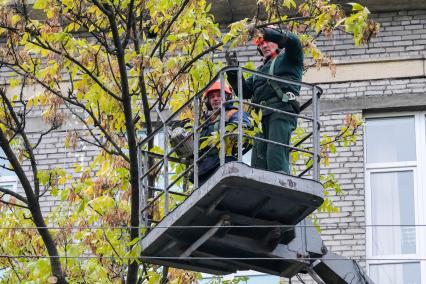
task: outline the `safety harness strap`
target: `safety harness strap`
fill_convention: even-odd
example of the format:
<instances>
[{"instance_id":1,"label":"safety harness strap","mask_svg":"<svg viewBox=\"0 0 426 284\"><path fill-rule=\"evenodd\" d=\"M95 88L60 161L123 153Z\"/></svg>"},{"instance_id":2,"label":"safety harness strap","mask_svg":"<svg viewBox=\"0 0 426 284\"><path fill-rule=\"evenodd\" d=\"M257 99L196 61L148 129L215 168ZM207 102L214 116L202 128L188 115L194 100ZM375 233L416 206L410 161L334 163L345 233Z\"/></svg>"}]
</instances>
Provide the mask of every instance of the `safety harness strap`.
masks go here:
<instances>
[{"instance_id":1,"label":"safety harness strap","mask_svg":"<svg viewBox=\"0 0 426 284\"><path fill-rule=\"evenodd\" d=\"M296 100L296 97L294 93L290 92L286 92L285 94L279 86L277 82L269 79L267 79L267 84L269 84L272 88L279 99L281 101L285 103L292 100ZM268 75L274 75L274 71L276 59L279 56L276 56L272 61L269 67ZM276 102L276 98L272 98L270 99L262 102L267 103L271 102ZM253 76L253 82L255 82L256 78L257 78L255 73Z\"/></svg>"},{"instance_id":2,"label":"safety harness strap","mask_svg":"<svg viewBox=\"0 0 426 284\"><path fill-rule=\"evenodd\" d=\"M286 103L290 100L295 100L295 95L291 92L283 93L282 89L279 86L277 82L269 79L267 79L267 83L273 88L277 96L279 97L282 102ZM269 75L274 75L274 69L277 56L272 60L272 61L269 68Z\"/></svg>"}]
</instances>

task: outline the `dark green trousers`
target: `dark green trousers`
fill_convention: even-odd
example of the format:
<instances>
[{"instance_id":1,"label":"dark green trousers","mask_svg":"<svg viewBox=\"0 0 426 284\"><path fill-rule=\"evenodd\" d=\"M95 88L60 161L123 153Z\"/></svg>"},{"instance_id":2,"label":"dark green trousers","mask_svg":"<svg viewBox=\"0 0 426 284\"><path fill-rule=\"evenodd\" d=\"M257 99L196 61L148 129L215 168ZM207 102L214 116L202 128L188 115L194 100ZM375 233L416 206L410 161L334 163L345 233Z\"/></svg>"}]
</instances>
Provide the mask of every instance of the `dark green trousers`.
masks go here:
<instances>
[{"instance_id":1,"label":"dark green trousers","mask_svg":"<svg viewBox=\"0 0 426 284\"><path fill-rule=\"evenodd\" d=\"M252 159L251 163L253 167L273 171L281 171L289 173L289 149L281 146L259 141L255 141L253 146ZM288 115L277 113L273 113L262 118L262 128L263 132L258 136L261 138L289 145L290 143L291 134L297 126L297 118L288 116Z\"/></svg>"}]
</instances>

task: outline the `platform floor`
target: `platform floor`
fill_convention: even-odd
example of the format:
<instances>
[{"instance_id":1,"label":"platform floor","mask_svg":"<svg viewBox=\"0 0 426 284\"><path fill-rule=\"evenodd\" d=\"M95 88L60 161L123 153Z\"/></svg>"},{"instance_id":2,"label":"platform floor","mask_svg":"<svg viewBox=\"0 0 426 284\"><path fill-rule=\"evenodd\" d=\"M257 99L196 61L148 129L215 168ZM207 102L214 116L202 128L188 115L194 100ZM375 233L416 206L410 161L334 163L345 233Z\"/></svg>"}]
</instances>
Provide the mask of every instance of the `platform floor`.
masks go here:
<instances>
[{"instance_id":1,"label":"platform floor","mask_svg":"<svg viewBox=\"0 0 426 284\"><path fill-rule=\"evenodd\" d=\"M276 257L273 252L276 247L274 236L277 232L276 225L296 225L321 205L323 201L323 188L321 184L312 180L252 168L242 163L232 162L224 165L204 184L196 190L179 206L167 216L141 240L143 252L142 259L146 262L214 274L228 274L240 270L252 269L272 274L280 275L283 270L297 270L300 264L285 260L267 259ZM279 243L285 244L292 239L293 227L279 228L280 236ZM235 228L234 225L261 225L261 228ZM220 226L212 228L200 227L173 228L173 226ZM255 260L244 260L253 257L261 259ZM221 226L232 226L227 228Z\"/></svg>"}]
</instances>

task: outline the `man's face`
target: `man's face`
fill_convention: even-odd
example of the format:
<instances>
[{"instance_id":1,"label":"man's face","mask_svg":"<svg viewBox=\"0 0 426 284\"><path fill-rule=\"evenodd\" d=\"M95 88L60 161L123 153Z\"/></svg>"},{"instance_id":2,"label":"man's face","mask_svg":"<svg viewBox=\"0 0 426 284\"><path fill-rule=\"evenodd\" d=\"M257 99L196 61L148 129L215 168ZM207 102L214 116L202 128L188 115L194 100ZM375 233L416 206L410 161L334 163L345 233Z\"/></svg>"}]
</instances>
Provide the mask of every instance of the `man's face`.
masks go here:
<instances>
[{"instance_id":1,"label":"man's face","mask_svg":"<svg viewBox=\"0 0 426 284\"><path fill-rule=\"evenodd\" d=\"M270 57L275 53L278 48L278 46L276 43L272 42L264 41L262 40L259 45L259 47L261 51L264 58L266 58Z\"/></svg>"},{"instance_id":2,"label":"man's face","mask_svg":"<svg viewBox=\"0 0 426 284\"><path fill-rule=\"evenodd\" d=\"M218 110L216 109L220 108L221 103L221 99L220 92L219 90L214 90L216 91L211 91L208 96L209 96L208 98L210 102L210 104L213 110Z\"/></svg>"}]
</instances>

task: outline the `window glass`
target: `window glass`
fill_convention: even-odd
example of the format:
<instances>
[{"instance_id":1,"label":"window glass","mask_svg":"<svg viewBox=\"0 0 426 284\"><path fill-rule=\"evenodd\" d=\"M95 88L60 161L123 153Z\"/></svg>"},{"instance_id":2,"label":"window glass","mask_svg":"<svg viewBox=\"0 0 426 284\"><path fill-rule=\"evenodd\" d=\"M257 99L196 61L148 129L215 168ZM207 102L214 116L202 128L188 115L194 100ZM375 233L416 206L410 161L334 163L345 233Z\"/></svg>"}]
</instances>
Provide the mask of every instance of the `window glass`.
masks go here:
<instances>
[{"instance_id":1,"label":"window glass","mask_svg":"<svg viewBox=\"0 0 426 284\"><path fill-rule=\"evenodd\" d=\"M373 255L400 254L410 254L416 252L416 242L415 227L407 226L373 226L376 225L408 225L415 224L414 194L413 171L403 171L401 172L371 173L371 178L372 216L372 230L373 236L372 251Z\"/></svg>"},{"instance_id":2,"label":"window glass","mask_svg":"<svg viewBox=\"0 0 426 284\"><path fill-rule=\"evenodd\" d=\"M414 117L399 117L395 118L368 119L366 121L366 139L367 161L369 163L400 162L398 161L412 161L416 160L415 128L414 123Z\"/></svg>"},{"instance_id":3,"label":"window glass","mask_svg":"<svg viewBox=\"0 0 426 284\"><path fill-rule=\"evenodd\" d=\"M227 277L209 276L205 277L201 280L198 282L201 284L214 284L225 283L225 281L229 281L230 283L234 283L233 281L237 282L239 278L244 281L240 281L239 283L250 284L262 284L266 283L271 284L279 284L280 282L280 277L271 275L249 275L239 276L235 275L234 277ZM245 279L249 278L248 279L247 281L243 280L242 276ZM234 280L229 280L226 278L232 279Z\"/></svg>"},{"instance_id":4,"label":"window glass","mask_svg":"<svg viewBox=\"0 0 426 284\"><path fill-rule=\"evenodd\" d=\"M13 184L0 182L0 186L6 189L13 190L14 190L14 186Z\"/></svg>"},{"instance_id":5,"label":"window glass","mask_svg":"<svg viewBox=\"0 0 426 284\"><path fill-rule=\"evenodd\" d=\"M0 187L14 191L16 191L16 177L12 178L1 178L0 176ZM6 194L1 198L4 201L8 202L10 199L10 195Z\"/></svg>"},{"instance_id":6,"label":"window glass","mask_svg":"<svg viewBox=\"0 0 426 284\"><path fill-rule=\"evenodd\" d=\"M390 264L370 265L370 276L375 283L398 284L421 284L420 263L404 263L400 264Z\"/></svg>"},{"instance_id":7,"label":"window glass","mask_svg":"<svg viewBox=\"0 0 426 284\"><path fill-rule=\"evenodd\" d=\"M15 176L15 173L4 168L5 167L11 168L11 166L8 160L4 158L6 158L6 157L1 147L0 149L0 165L3 167L0 167L0 178L6 176Z\"/></svg>"},{"instance_id":8,"label":"window glass","mask_svg":"<svg viewBox=\"0 0 426 284\"><path fill-rule=\"evenodd\" d=\"M161 131L159 133L154 136L154 146L159 148L153 151L158 150L158 153L163 153L164 147L164 133L165 132ZM161 189L165 188L164 187L164 166L162 166L160 171L155 182L154 187ZM167 183L171 184L176 177L176 173L172 171L171 164L169 164L168 172L169 176L169 182ZM182 185L183 181L181 178L181 182L178 182L173 185L169 190L178 191L183 191ZM138 131L137 136L143 139L147 137L145 131ZM168 152L169 151L173 148L169 144L168 148ZM159 160L154 160L157 161Z\"/></svg>"},{"instance_id":9,"label":"window glass","mask_svg":"<svg viewBox=\"0 0 426 284\"><path fill-rule=\"evenodd\" d=\"M247 165L251 166L251 159L252 153L252 149L250 150L246 153L243 155L242 159L243 163L247 164Z\"/></svg>"},{"instance_id":10,"label":"window glass","mask_svg":"<svg viewBox=\"0 0 426 284\"><path fill-rule=\"evenodd\" d=\"M249 280L245 283L250 284L266 284L264 283L276 284L280 283L280 280L278 276L266 275L258 275L254 276L249 276Z\"/></svg>"},{"instance_id":11,"label":"window glass","mask_svg":"<svg viewBox=\"0 0 426 284\"><path fill-rule=\"evenodd\" d=\"M16 175L14 171L10 171L2 167L0 167L0 187L11 190L16 190L16 179L17 181ZM0 148L0 159L0 165L5 166L9 168L11 168L11 166L8 160L2 159L6 157L2 149ZM7 194L2 197L2 200L8 202L10 198L11 197Z\"/></svg>"}]
</instances>

